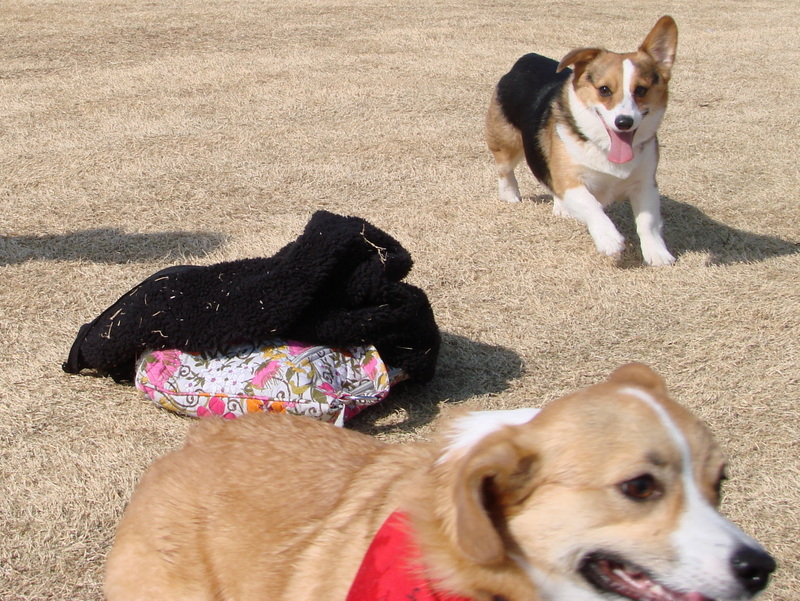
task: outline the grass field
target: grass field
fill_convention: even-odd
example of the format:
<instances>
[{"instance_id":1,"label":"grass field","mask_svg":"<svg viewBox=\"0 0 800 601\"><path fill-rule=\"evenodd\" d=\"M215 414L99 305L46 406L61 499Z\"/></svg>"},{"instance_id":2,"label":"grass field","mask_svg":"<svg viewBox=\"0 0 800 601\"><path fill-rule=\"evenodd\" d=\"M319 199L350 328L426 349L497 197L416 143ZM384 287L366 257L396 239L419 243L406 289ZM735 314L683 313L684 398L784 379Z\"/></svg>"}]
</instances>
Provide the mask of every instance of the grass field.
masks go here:
<instances>
[{"instance_id":1,"label":"grass field","mask_svg":"<svg viewBox=\"0 0 800 601\"><path fill-rule=\"evenodd\" d=\"M140 474L154 458L180 444L189 422L156 409L133 390L103 378L65 375L60 366L78 329L144 277L168 265L268 256L298 236L315 209L362 216L399 239L416 261L409 281L427 291L445 337L437 377L427 385L408 386L351 425L393 441L425 438L434 417L447 406L468 403L494 409L540 404L601 379L624 361L645 361L664 376L673 395L703 417L731 459L722 510L771 550L781 564L765 601L800 600L800 246L797 150L800 3L788 0L732 0L592 2L311 1L5 0L0 5L0 600L100 600L102 571L114 528ZM662 13L674 16L681 30L669 108L661 131L662 157L659 173L667 243L679 261L670 268L642 268L627 204L609 210L632 243L620 261L599 256L582 225L552 216L552 205L527 171L520 178L523 204L499 203L492 160L482 138L484 112L494 83L522 53L533 51L559 58L576 46L601 45L620 51L633 50Z\"/></svg>"}]
</instances>

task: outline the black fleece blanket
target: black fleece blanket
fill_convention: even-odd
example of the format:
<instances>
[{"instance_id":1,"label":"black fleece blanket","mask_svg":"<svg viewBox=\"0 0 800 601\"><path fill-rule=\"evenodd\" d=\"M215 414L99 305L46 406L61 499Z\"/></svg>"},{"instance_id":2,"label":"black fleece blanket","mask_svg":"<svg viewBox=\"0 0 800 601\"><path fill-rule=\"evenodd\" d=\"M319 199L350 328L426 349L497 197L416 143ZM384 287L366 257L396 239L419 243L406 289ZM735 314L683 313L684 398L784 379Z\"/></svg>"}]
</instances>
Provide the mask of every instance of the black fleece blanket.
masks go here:
<instances>
[{"instance_id":1,"label":"black fleece blanket","mask_svg":"<svg viewBox=\"0 0 800 601\"><path fill-rule=\"evenodd\" d=\"M270 258L253 258L207 266L181 266L164 269L141 282L95 319L81 328L62 369L71 374L89 368L121 381L133 378L136 359L144 350L174 348L193 353L242 342L262 342L277 337L330 346L374 345L388 365L401 368L412 378L427 380L433 376L441 338L428 299L422 290L401 281L413 267L409 253L392 237L362 219L318 211L312 217L301 236Z\"/></svg>"}]
</instances>

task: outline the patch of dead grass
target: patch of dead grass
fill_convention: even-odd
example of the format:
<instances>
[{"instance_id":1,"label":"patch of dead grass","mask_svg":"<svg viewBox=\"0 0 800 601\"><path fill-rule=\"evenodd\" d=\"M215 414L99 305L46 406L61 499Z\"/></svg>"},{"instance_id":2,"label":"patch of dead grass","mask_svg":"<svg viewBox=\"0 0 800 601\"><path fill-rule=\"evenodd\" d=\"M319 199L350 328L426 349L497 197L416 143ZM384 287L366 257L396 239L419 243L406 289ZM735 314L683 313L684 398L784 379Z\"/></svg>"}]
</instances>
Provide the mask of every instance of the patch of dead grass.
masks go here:
<instances>
[{"instance_id":1,"label":"patch of dead grass","mask_svg":"<svg viewBox=\"0 0 800 601\"><path fill-rule=\"evenodd\" d=\"M796 161L797 69L786 68L798 54L795 28L800 10L795 2L729 2L661 3L643 0L594 9L562 2L514 3L323 1L130 2L9 0L0 4L0 545L0 599L99 599L103 562L117 520L141 472L153 458L179 444L188 424L142 401L134 391L102 379L66 376L59 370L76 330L138 281L170 263L203 263L270 254L297 236L316 208L363 216L401 240L417 261L410 280L428 292L445 338L439 374L429 385L407 387L353 425L393 441L425 437L441 409L462 403L499 408L541 403L596 381L626 360L646 361L663 374L675 395L706 419L732 460L723 509L776 554L781 567L764 600L797 600L800 489L798 431L800 336L798 167ZM525 201L516 207L497 202L491 158L482 141L483 114L492 86L518 56L531 50L559 57L573 47L598 43L617 50L631 50L665 11L677 18L680 40L671 103L661 135L663 149L660 173L668 242L680 257L673 269L641 269L635 248L618 263L595 255L590 238L577 223L555 218L529 174L519 176ZM613 208L612 217L630 231L629 208Z\"/></svg>"}]
</instances>

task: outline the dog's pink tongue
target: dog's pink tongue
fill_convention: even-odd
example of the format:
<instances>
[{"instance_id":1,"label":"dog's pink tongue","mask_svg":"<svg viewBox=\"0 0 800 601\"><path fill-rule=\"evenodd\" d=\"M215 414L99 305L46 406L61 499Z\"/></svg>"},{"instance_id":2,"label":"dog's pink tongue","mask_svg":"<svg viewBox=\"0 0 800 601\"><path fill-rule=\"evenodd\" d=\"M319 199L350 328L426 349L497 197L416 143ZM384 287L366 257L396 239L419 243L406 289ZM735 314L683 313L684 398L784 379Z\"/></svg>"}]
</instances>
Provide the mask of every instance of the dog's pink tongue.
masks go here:
<instances>
[{"instance_id":1,"label":"dog's pink tongue","mask_svg":"<svg viewBox=\"0 0 800 601\"><path fill-rule=\"evenodd\" d=\"M611 148L608 157L611 162L616 163L625 163L633 159L634 154L632 144L633 138L635 131L621 132L617 132L607 128L611 141Z\"/></svg>"}]
</instances>

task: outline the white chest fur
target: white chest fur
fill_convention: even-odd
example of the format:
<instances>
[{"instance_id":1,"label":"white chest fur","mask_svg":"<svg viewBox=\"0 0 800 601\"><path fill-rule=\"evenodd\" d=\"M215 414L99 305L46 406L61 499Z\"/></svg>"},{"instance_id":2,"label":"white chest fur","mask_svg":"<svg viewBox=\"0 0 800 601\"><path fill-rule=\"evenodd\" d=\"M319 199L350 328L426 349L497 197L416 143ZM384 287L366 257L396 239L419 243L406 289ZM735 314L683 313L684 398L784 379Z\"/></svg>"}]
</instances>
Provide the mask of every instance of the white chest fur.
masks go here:
<instances>
[{"instance_id":1,"label":"white chest fur","mask_svg":"<svg viewBox=\"0 0 800 601\"><path fill-rule=\"evenodd\" d=\"M604 206L614 201L628 198L641 188L642 184L653 185L657 161L657 147L655 139L651 139L635 149L635 157L630 161L623 164L612 163L607 157L607 152L591 142L580 141L566 126L558 125L557 131L572 160L583 168L581 175L582 182L597 200Z\"/></svg>"}]
</instances>

